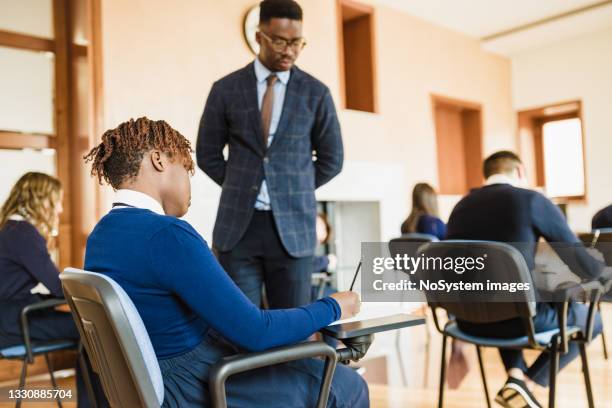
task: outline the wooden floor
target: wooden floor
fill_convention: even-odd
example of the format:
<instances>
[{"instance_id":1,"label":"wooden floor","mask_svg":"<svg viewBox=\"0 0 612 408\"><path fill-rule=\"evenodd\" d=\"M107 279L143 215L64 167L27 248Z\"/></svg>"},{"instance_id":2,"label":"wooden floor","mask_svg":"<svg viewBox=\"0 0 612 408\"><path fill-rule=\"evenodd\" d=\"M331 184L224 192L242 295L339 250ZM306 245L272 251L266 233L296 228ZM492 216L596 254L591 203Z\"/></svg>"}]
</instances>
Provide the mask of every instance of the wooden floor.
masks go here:
<instances>
[{"instance_id":1,"label":"wooden floor","mask_svg":"<svg viewBox=\"0 0 612 408\"><path fill-rule=\"evenodd\" d=\"M375 408L428 408L437 406L437 381L431 381L428 388L415 388L391 387L384 385L370 384L370 394L371 406ZM588 348L588 354L596 408L612 408L612 359L606 361L603 357L601 341L598 337ZM486 407L475 354L470 348L468 354L472 369L464 382L458 390L447 390L445 394L445 408L471 408ZM579 358L558 375L557 408L578 408L587 407L586 399ZM484 350L485 370L487 374L490 393L494 395L505 380L505 374L496 350ZM608 343L612 349L612 305L606 304L603 311L604 319L604 326L608 328ZM437 374L439 369L439 336L434 336L430 370ZM57 406L52 403L23 403L24 408L44 408ZM537 389L536 395L541 403L546 406L547 402L547 390ZM60 388L74 388L74 378L60 379ZM0 399L0 408L10 408L15 404ZM75 402L66 402L63 407L70 408L77 407ZM50 385L43 382L34 385L49 387ZM533 358L534 354L527 354L528 360Z\"/></svg>"},{"instance_id":2,"label":"wooden floor","mask_svg":"<svg viewBox=\"0 0 612 408\"><path fill-rule=\"evenodd\" d=\"M383 385L370 384L370 396L371 406L377 408L424 408L437 407L440 352L440 336L434 335L429 369L432 376L428 388L419 388L391 387ZM612 357L608 360L604 360L601 338L597 338L587 348L595 404L595 408L612 408ZM472 369L458 390L445 389L444 408L473 408L486 407L486 403L476 355L472 346L467 350ZM579 357L558 374L556 404L557 408L579 408L588 407L581 368ZM483 357L489 390L492 398L507 379L497 349L483 349ZM612 304L602 304L602 313L607 333L608 352L612 351ZM536 396L542 405L547 406L548 400L548 390L540 388L535 391ZM525 354L528 362L533 360L537 354L530 352ZM491 406L499 406L493 402Z\"/></svg>"},{"instance_id":3,"label":"wooden floor","mask_svg":"<svg viewBox=\"0 0 612 408\"><path fill-rule=\"evenodd\" d=\"M393 387L371 384L370 389L371 407L384 408L424 408L437 407L437 384L426 389L422 388L413 388ZM588 351L591 377L596 408L612 408L612 360L604 361L601 349L601 342L597 341L591 345ZM556 403L557 408L578 408L587 407L586 397L580 363L576 361L559 373ZM482 385L474 353L470 359L472 364L470 373L459 390L445 390L445 408L471 408L486 407ZM484 354L485 370L487 374L489 390L492 397L502 385L505 380L503 367L495 350L486 350ZM547 389L537 389L535 393L540 403L547 407L548 397ZM439 368L435 366L434 370L438 373ZM434 359L439 360L439 353ZM497 406L493 401L491 406Z\"/></svg>"}]
</instances>

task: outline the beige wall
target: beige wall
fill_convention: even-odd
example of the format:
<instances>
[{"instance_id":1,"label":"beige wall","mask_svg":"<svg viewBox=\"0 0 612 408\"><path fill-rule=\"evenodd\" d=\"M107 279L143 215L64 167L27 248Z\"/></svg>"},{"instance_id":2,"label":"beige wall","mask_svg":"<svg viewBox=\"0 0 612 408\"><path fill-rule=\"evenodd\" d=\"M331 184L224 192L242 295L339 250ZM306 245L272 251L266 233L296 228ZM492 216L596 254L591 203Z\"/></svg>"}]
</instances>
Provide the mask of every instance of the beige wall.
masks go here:
<instances>
[{"instance_id":1,"label":"beige wall","mask_svg":"<svg viewBox=\"0 0 612 408\"><path fill-rule=\"evenodd\" d=\"M363 240L385 240L399 234L399 227L408 210L410 189L416 181L428 181L437 186L436 146L430 98L431 93L482 103L485 154L499 148L514 148L514 121L511 108L510 65L508 60L481 51L477 41L385 7L376 7L376 38L379 115L343 110L339 112L346 152L345 165L342 174L316 193L319 200L379 202L381 231ZM255 0L182 0L171 4L161 0L103 0L104 111L106 127L112 127L130 117L142 115L165 119L194 142L205 99L213 82L222 76L249 63L253 58L243 41L241 24L244 13ZM302 0L305 16L304 33L309 43L299 59L299 66L329 85L336 102L339 98L338 46L335 2L331 0ZM192 182L193 189L192 208L186 217L210 243L220 190L199 170ZM378 336L369 356L393 353L394 336ZM340 265L338 276L340 290L345 287L356 264L356 258L353 265ZM400 377L396 358L389 358L390 377L395 384ZM457 197L444 197L442 201L443 216L447 216ZM421 363L421 359L410 358L406 363L412 368ZM420 375L410 375L409 382L420 383ZM404 347L413 340L404 337Z\"/></svg>"},{"instance_id":2,"label":"beige wall","mask_svg":"<svg viewBox=\"0 0 612 408\"><path fill-rule=\"evenodd\" d=\"M514 108L521 110L565 101L581 99L583 109L583 127L585 134L586 171L588 198L586 203L569 205L568 216L571 227L578 231L590 230L590 220L597 210L612 203L612 161L610 157L612 150L612 137L610 121L612 110L612 29L565 41L561 43L517 55L512 58Z\"/></svg>"},{"instance_id":3,"label":"beige wall","mask_svg":"<svg viewBox=\"0 0 612 408\"><path fill-rule=\"evenodd\" d=\"M346 151L346 165L343 175L317 192L319 199L364 199L381 201L381 237L385 239L396 234L408 207L408 191L414 182L424 180L437 184L435 138L429 94L434 93L482 103L484 110L485 153L503 147L514 147L514 122L511 109L510 66L508 60L481 51L477 41L385 7L376 7L376 35L377 69L380 113L376 115L351 111L340 112ZM245 65L253 59L242 38L241 23L244 11L255 2L251 0L182 0L170 6L162 0L104 0L103 5L103 22L105 123L108 128L132 116L144 115L167 120L194 142L205 98L214 80ZM304 31L309 43L299 60L299 66L324 81L331 89L335 99L339 100L339 82L335 1L330 0L303 0L305 17ZM204 175L194 177L194 204L187 218L210 240L219 191ZM447 214L450 204L442 204Z\"/></svg>"}]
</instances>

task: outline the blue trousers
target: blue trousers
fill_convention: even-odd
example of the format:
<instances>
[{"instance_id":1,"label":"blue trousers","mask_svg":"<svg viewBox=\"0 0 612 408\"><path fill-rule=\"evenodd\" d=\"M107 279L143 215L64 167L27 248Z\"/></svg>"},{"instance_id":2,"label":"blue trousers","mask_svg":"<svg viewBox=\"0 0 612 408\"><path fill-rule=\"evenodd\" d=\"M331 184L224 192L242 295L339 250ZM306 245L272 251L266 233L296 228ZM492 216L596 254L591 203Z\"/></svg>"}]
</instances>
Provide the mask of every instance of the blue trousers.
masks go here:
<instances>
[{"instance_id":1,"label":"blue trousers","mask_svg":"<svg viewBox=\"0 0 612 408\"><path fill-rule=\"evenodd\" d=\"M315 406L324 369L324 360L306 359L258 369L231 376L226 383L226 393L228 405L233 408L310 408ZM203 342L193 350L179 356L159 361L164 381L165 393L163 408L210 407L210 400L208 382L210 367L222 357L242 352L210 329ZM333 378L327 406L331 408L369 408L369 395L366 383L354 370L342 365L338 365Z\"/></svg>"},{"instance_id":2,"label":"blue trousers","mask_svg":"<svg viewBox=\"0 0 612 408\"><path fill-rule=\"evenodd\" d=\"M545 387L549 385L550 362L550 353L542 352L531 365L527 366L521 350L513 349L499 349L500 355L506 370L513 368L520 368L526 376L538 384ZM523 336L525 333L523 323L517 319L508 321L489 324L471 324L464 322L458 322L461 329L468 333L475 335L502 338ZM535 316L533 319L536 332L542 332L558 328L558 314L554 305L547 303L538 303ZM588 308L585 304L571 303L568 308L567 325L580 327L584 332L586 329ZM560 355L559 366L560 370L576 358L579 354L579 346L575 343L570 342L568 352ZM602 330L602 323L601 316L597 313L594 320L593 337L598 336Z\"/></svg>"}]
</instances>

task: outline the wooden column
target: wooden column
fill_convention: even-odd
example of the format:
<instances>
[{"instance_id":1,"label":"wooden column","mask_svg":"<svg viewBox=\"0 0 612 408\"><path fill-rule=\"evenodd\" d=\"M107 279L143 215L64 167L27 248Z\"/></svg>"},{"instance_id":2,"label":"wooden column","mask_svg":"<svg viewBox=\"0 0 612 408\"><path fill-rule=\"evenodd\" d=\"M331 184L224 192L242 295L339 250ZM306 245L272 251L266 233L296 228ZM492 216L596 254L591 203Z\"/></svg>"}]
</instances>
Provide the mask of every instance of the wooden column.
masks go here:
<instances>
[{"instance_id":1,"label":"wooden column","mask_svg":"<svg viewBox=\"0 0 612 408\"><path fill-rule=\"evenodd\" d=\"M78 241L74 233L74 215L80 205L80 199L77 192L73 191L73 178L71 170L71 163L72 135L71 122L72 108L70 99L72 86L71 79L71 54L69 27L70 27L69 12L67 5L67 0L53 0L53 20L55 39L55 110L57 174L62 183L64 192L63 213L60 220L59 257L60 270L69 265L74 265L74 259L78 251L74 251Z\"/></svg>"}]
</instances>

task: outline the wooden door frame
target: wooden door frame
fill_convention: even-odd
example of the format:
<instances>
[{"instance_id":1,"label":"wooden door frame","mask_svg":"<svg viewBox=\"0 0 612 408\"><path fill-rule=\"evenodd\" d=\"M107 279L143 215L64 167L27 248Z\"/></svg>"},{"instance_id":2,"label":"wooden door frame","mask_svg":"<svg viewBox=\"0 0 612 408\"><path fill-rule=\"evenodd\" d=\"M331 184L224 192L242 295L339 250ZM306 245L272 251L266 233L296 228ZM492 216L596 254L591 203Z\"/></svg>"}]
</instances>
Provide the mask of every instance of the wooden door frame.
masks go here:
<instances>
[{"instance_id":1,"label":"wooden door frame","mask_svg":"<svg viewBox=\"0 0 612 408\"><path fill-rule=\"evenodd\" d=\"M438 187L440 188L441 184L439 170L439 151L436 118L436 108L439 106L448 106L456 108L460 110L465 110L478 112L479 116L477 125L478 127L478 139L479 147L478 155L481 162L484 158L484 141L483 130L484 114L483 105L477 102L449 97L434 93L430 93L431 112L436 144L436 156L438 160L438 164L437 168L438 174ZM466 178L468 178L469 171L466 167ZM466 181L467 189L470 189L469 182ZM465 190L464 194L468 192ZM441 194L445 194L443 191Z\"/></svg>"}]
</instances>

